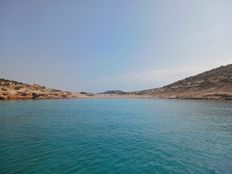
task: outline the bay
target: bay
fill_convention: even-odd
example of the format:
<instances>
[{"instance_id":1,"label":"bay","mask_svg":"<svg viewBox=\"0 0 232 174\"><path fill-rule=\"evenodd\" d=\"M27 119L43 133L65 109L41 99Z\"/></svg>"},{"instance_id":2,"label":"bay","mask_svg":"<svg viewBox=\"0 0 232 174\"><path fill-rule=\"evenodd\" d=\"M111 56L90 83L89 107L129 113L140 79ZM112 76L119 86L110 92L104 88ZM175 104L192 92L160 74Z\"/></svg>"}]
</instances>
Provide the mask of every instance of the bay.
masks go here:
<instances>
[{"instance_id":1,"label":"bay","mask_svg":"<svg viewBox=\"0 0 232 174\"><path fill-rule=\"evenodd\" d=\"M142 173L203 174L218 173L228 174L232 173L232 101L178 100L129 99L83 99L79 100L39 100L17 101L0 101L0 173L90 173Z\"/></svg>"}]
</instances>

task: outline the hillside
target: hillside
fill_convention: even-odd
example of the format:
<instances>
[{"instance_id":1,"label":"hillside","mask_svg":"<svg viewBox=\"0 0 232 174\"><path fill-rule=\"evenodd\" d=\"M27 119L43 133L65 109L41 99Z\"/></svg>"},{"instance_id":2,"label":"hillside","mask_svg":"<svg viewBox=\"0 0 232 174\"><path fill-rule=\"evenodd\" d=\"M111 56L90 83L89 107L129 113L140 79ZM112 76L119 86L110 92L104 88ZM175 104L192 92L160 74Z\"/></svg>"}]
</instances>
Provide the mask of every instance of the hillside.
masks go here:
<instances>
[{"instance_id":1,"label":"hillside","mask_svg":"<svg viewBox=\"0 0 232 174\"><path fill-rule=\"evenodd\" d=\"M133 92L134 94L159 98L169 98L198 99L232 99L232 64L229 65L225 66L223 66L210 70L194 76L187 78L184 79L163 87L140 91Z\"/></svg>"},{"instance_id":2,"label":"hillside","mask_svg":"<svg viewBox=\"0 0 232 174\"><path fill-rule=\"evenodd\" d=\"M181 99L223 99L232 100L232 64L224 66L210 70L194 76L190 77L184 79L160 88L157 88L139 91L130 92L126 92L118 90L112 90L97 94L88 93L84 92L78 93L74 93L67 91L62 91L60 90L47 88L43 86L35 84L33 85L23 83L4 79L0 79L0 100L21 99L56 99L75 98L98 97L116 96L117 97L147 97L158 98Z\"/></svg>"},{"instance_id":3,"label":"hillside","mask_svg":"<svg viewBox=\"0 0 232 174\"><path fill-rule=\"evenodd\" d=\"M0 100L6 100L25 99L56 99L75 98L86 97L86 95L78 93L74 93L67 91L62 91L60 90L47 88L43 86L35 84L33 85L22 83L20 82L3 79L0 79Z\"/></svg>"}]
</instances>

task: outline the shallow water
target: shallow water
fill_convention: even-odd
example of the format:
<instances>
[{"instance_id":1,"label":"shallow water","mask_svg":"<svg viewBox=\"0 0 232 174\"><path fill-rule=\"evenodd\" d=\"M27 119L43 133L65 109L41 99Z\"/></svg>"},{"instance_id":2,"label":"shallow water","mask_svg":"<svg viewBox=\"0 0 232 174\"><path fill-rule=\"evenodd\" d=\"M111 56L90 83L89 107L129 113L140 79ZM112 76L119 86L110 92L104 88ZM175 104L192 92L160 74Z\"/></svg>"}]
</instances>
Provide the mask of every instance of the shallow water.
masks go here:
<instances>
[{"instance_id":1,"label":"shallow water","mask_svg":"<svg viewBox=\"0 0 232 174\"><path fill-rule=\"evenodd\" d=\"M131 99L87 99L85 100L58 100L4 101L0 102L0 173L101 173L143 173L202 174L215 173L232 174L232 102L228 101L207 101L173 100Z\"/></svg>"}]
</instances>

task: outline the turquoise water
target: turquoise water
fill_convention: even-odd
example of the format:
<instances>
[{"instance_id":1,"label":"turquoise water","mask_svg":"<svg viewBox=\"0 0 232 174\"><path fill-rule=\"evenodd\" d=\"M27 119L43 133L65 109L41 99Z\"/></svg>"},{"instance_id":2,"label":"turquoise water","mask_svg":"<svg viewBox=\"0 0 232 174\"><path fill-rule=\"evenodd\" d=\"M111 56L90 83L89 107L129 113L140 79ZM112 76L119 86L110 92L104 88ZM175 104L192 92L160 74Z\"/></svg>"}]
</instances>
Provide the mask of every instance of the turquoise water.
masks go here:
<instances>
[{"instance_id":1,"label":"turquoise water","mask_svg":"<svg viewBox=\"0 0 232 174\"><path fill-rule=\"evenodd\" d=\"M86 100L47 100L25 101L4 101L0 102L0 173L60 173L64 174L69 173L139 173L204 174L213 173L228 174L232 174L232 102L226 101L206 101L172 100L132 99L88 99Z\"/></svg>"}]
</instances>

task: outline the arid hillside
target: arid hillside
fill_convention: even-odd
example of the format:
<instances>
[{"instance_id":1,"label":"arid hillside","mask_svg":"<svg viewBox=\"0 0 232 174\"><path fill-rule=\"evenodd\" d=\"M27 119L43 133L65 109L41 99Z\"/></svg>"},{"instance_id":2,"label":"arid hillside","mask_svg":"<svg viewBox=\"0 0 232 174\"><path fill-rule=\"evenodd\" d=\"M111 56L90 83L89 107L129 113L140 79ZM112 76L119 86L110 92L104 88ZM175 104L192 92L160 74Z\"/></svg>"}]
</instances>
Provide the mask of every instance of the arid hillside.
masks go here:
<instances>
[{"instance_id":1,"label":"arid hillside","mask_svg":"<svg viewBox=\"0 0 232 174\"><path fill-rule=\"evenodd\" d=\"M68 91L62 91L60 90L47 88L43 86L35 84L33 85L22 83L20 82L3 79L0 79L0 100L6 100L25 99L56 99L75 98L82 98L87 96L84 94L77 93L73 93Z\"/></svg>"},{"instance_id":2,"label":"arid hillside","mask_svg":"<svg viewBox=\"0 0 232 174\"><path fill-rule=\"evenodd\" d=\"M0 100L23 99L56 99L75 98L98 97L136 97L162 98L175 99L221 99L232 100L232 64L229 65L223 66L210 70L194 76L190 77L184 79L163 87L139 91L129 92L117 91L109 91L102 93L96 94L83 92L79 93L74 93L67 91L63 91L55 89L51 89L37 84L32 85L14 81L4 79L0 79Z\"/></svg>"},{"instance_id":3,"label":"arid hillside","mask_svg":"<svg viewBox=\"0 0 232 174\"><path fill-rule=\"evenodd\" d=\"M133 93L138 95L149 96L157 98L169 98L198 99L226 99L231 100L232 98L232 64L229 65L225 66L223 66L210 70L194 76L187 78L184 79L163 87L140 91L133 92Z\"/></svg>"}]
</instances>

